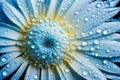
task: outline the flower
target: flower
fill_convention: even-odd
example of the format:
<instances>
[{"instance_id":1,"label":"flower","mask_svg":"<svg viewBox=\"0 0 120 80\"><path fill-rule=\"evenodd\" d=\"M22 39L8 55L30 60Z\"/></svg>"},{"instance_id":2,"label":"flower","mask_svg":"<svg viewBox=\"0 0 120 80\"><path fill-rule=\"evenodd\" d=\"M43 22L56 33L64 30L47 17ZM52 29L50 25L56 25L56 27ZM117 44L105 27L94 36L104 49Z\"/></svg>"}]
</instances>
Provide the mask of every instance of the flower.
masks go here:
<instances>
[{"instance_id":1,"label":"flower","mask_svg":"<svg viewBox=\"0 0 120 80\"><path fill-rule=\"evenodd\" d=\"M77 79L84 80L84 79L91 80L107 80L107 78L116 80L120 80L120 69L115 63L120 61L120 35L117 33L120 29L120 21L118 20L110 19L114 16L119 12L120 8L115 6L120 0L109 0L105 1L99 0L95 1L91 0L1 0L0 3L0 43L0 80L6 79L9 75L14 74L11 76L11 80L17 80L21 78L21 75L26 80L79 80ZM25 76L22 74L25 73Z\"/></svg>"}]
</instances>

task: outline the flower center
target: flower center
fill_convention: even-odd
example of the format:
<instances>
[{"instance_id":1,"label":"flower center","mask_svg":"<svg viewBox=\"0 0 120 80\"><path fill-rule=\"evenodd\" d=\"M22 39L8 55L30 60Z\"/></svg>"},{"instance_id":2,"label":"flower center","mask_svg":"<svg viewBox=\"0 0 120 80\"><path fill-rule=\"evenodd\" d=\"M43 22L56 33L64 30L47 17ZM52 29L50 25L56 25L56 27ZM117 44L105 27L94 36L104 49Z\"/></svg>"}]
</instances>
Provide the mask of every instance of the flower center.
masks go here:
<instances>
[{"instance_id":1,"label":"flower center","mask_svg":"<svg viewBox=\"0 0 120 80\"><path fill-rule=\"evenodd\" d=\"M25 45L27 49L27 52L31 59L38 62L39 63L45 65L53 64L55 63L60 64L64 57L64 53L67 49L67 47L69 43L69 41L65 31L59 26L57 22L54 22L50 23L45 23L34 25L28 30L26 37ZM53 23L55 24L52 24Z\"/></svg>"}]
</instances>

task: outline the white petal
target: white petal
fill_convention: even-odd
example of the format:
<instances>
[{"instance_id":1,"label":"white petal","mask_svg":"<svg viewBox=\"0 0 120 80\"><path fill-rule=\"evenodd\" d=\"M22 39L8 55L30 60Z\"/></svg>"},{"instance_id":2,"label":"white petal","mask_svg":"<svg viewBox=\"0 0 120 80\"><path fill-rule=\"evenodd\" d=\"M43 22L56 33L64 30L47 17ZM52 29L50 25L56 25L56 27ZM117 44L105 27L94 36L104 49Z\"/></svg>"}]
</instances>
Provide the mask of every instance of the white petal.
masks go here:
<instances>
[{"instance_id":1,"label":"white petal","mask_svg":"<svg viewBox=\"0 0 120 80\"><path fill-rule=\"evenodd\" d=\"M47 68L42 68L41 71L41 80L48 80L48 72Z\"/></svg>"},{"instance_id":2,"label":"white petal","mask_svg":"<svg viewBox=\"0 0 120 80\"><path fill-rule=\"evenodd\" d=\"M72 53L71 56L72 56L76 59L71 61L73 62L69 63L71 62L68 63L74 71L84 78L88 80L94 80L92 79L99 80L107 80L103 74L104 73L100 73L102 72L94 66L89 60L90 59L86 59L84 56L80 55L82 53L78 54L80 53Z\"/></svg>"},{"instance_id":3,"label":"white petal","mask_svg":"<svg viewBox=\"0 0 120 80\"><path fill-rule=\"evenodd\" d=\"M18 30L14 28L14 27L4 23L0 23L0 37L3 37L11 39L20 40L18 39L23 36L22 35L19 31L18 33ZM14 35L14 36L13 37L13 35Z\"/></svg>"},{"instance_id":4,"label":"white petal","mask_svg":"<svg viewBox=\"0 0 120 80\"><path fill-rule=\"evenodd\" d=\"M35 67L31 65L30 64L27 70L26 74L24 78L24 80L39 80L40 76L40 69L38 69ZM32 71L32 72L31 73L31 71Z\"/></svg>"},{"instance_id":5,"label":"white petal","mask_svg":"<svg viewBox=\"0 0 120 80\"><path fill-rule=\"evenodd\" d=\"M0 66L2 66L9 62L13 60L17 57L23 53L21 52L9 52L11 53L2 54L4 55L0 56Z\"/></svg>"},{"instance_id":6,"label":"white petal","mask_svg":"<svg viewBox=\"0 0 120 80\"><path fill-rule=\"evenodd\" d=\"M19 47L15 46L7 46L5 47L1 46L0 49L0 54L2 54L10 52L20 51L21 49Z\"/></svg>"},{"instance_id":7,"label":"white petal","mask_svg":"<svg viewBox=\"0 0 120 80\"><path fill-rule=\"evenodd\" d=\"M27 26L26 21L23 15L14 7L8 3L4 1L3 2L3 8L2 6L3 10L7 16L11 21L17 25L23 30L25 29L25 26Z\"/></svg>"},{"instance_id":8,"label":"white petal","mask_svg":"<svg viewBox=\"0 0 120 80\"><path fill-rule=\"evenodd\" d=\"M25 70L28 64L27 62L24 62L17 71L12 77L11 80L19 80L20 76L21 77Z\"/></svg>"},{"instance_id":9,"label":"white petal","mask_svg":"<svg viewBox=\"0 0 120 80\"><path fill-rule=\"evenodd\" d=\"M0 70L0 79L2 80L8 76L20 67L23 62L23 60L20 56L19 58L17 58L11 62L9 63Z\"/></svg>"}]
</instances>

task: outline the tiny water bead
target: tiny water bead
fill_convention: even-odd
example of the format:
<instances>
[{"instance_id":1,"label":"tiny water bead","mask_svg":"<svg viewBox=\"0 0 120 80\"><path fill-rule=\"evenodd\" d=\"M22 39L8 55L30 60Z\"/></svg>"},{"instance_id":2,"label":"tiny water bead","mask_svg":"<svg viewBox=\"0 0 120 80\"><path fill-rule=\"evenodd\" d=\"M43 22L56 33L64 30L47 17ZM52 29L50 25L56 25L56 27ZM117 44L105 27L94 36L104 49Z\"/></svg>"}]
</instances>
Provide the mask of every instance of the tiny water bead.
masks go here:
<instances>
[{"instance_id":1,"label":"tiny water bead","mask_svg":"<svg viewBox=\"0 0 120 80\"><path fill-rule=\"evenodd\" d=\"M40 64L47 65L55 63L60 64L64 57L64 52L67 51L67 47L69 44L69 40L67 35L65 31L59 26L57 22L46 23L45 21L45 24L43 20L42 19L42 24L38 24L34 25L27 31L25 43L26 49L27 49L26 52L32 60L36 61Z\"/></svg>"}]
</instances>

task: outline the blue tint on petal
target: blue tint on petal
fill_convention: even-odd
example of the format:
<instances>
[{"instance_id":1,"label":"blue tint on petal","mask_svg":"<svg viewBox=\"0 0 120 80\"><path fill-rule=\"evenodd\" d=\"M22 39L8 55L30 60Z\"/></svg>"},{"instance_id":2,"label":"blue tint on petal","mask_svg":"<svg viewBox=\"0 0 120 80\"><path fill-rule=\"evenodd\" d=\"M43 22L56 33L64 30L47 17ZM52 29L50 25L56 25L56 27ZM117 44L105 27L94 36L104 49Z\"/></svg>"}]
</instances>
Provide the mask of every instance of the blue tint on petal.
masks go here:
<instances>
[{"instance_id":1,"label":"blue tint on petal","mask_svg":"<svg viewBox=\"0 0 120 80\"><path fill-rule=\"evenodd\" d=\"M12 77L10 80L19 80L19 79L22 75L27 67L28 63L26 62L24 62L17 71Z\"/></svg>"},{"instance_id":2,"label":"blue tint on petal","mask_svg":"<svg viewBox=\"0 0 120 80\"><path fill-rule=\"evenodd\" d=\"M96 58L86 55L83 54L82 56L83 56L88 59L89 59L90 62L92 62L92 64L101 70L109 73L115 74L119 74L120 76L120 68L116 65L110 61L108 60L110 59L99 58L101 59Z\"/></svg>"},{"instance_id":3,"label":"blue tint on petal","mask_svg":"<svg viewBox=\"0 0 120 80\"><path fill-rule=\"evenodd\" d=\"M17 57L23 53L21 52L11 52L4 54L1 56L0 57L0 66L2 66L13 60Z\"/></svg>"},{"instance_id":4,"label":"blue tint on petal","mask_svg":"<svg viewBox=\"0 0 120 80\"><path fill-rule=\"evenodd\" d=\"M0 46L0 54L2 54L10 52L20 51L21 49L19 47L15 46Z\"/></svg>"},{"instance_id":5,"label":"blue tint on petal","mask_svg":"<svg viewBox=\"0 0 120 80\"><path fill-rule=\"evenodd\" d=\"M20 67L23 62L23 59L19 57L20 58L17 58L12 61L3 67L0 71L0 79L2 80L8 76Z\"/></svg>"},{"instance_id":6,"label":"blue tint on petal","mask_svg":"<svg viewBox=\"0 0 120 80\"><path fill-rule=\"evenodd\" d=\"M24 79L27 80L39 80L40 76L39 73L40 75L40 69L37 69L36 67L29 65L27 69L26 75L25 75ZM31 72L32 70L32 74Z\"/></svg>"},{"instance_id":7,"label":"blue tint on petal","mask_svg":"<svg viewBox=\"0 0 120 80\"><path fill-rule=\"evenodd\" d=\"M19 30L17 29L13 26L3 23L0 23L0 37L3 37L16 40L19 40L20 36L22 38L23 35L17 31ZM13 37L13 35L14 35L14 36Z\"/></svg>"},{"instance_id":8,"label":"blue tint on petal","mask_svg":"<svg viewBox=\"0 0 120 80\"><path fill-rule=\"evenodd\" d=\"M108 74L105 73L105 76L110 79L113 80L120 80L120 75L116 75Z\"/></svg>"},{"instance_id":9,"label":"blue tint on petal","mask_svg":"<svg viewBox=\"0 0 120 80\"><path fill-rule=\"evenodd\" d=\"M99 41L99 44L96 45L94 44L89 45L83 48L89 50L86 52L85 53L89 55L91 55L95 57L100 57L107 58L120 57L120 53L119 55L120 49L120 42L114 41L104 40ZM92 49L93 48L95 49Z\"/></svg>"},{"instance_id":10,"label":"blue tint on petal","mask_svg":"<svg viewBox=\"0 0 120 80\"><path fill-rule=\"evenodd\" d=\"M75 60L71 60L73 61L68 63L73 70L77 73L84 78L88 80L93 80L91 79L99 80L99 78L102 80L106 80L105 76L103 75L101 71L94 66L89 60L90 59L86 59L83 55L82 57L81 53L75 53L70 55L72 56L76 59ZM96 73L96 77L95 75ZM92 73L89 73L90 72Z\"/></svg>"}]
</instances>

